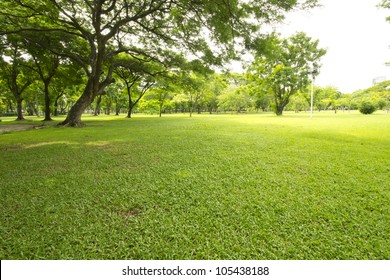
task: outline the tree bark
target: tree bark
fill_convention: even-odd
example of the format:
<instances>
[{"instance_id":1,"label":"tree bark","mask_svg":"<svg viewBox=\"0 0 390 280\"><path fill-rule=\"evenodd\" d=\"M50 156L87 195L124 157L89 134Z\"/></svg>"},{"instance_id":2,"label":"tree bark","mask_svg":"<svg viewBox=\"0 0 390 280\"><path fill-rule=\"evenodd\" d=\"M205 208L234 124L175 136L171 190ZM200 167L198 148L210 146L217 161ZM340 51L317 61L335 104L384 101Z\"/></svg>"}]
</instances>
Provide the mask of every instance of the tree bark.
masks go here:
<instances>
[{"instance_id":1,"label":"tree bark","mask_svg":"<svg viewBox=\"0 0 390 280\"><path fill-rule=\"evenodd\" d=\"M59 115L58 110L58 103L59 99L63 96L64 93L62 93L58 95L55 100L54 105L54 116L58 116Z\"/></svg>"},{"instance_id":2,"label":"tree bark","mask_svg":"<svg viewBox=\"0 0 390 280\"><path fill-rule=\"evenodd\" d=\"M99 95L96 103L96 107L94 112L94 116L99 116L100 114L100 110L102 97L103 96Z\"/></svg>"},{"instance_id":3,"label":"tree bark","mask_svg":"<svg viewBox=\"0 0 390 280\"><path fill-rule=\"evenodd\" d=\"M281 116L283 113L283 108L278 107L278 109L277 107L275 112L277 116Z\"/></svg>"},{"instance_id":4,"label":"tree bark","mask_svg":"<svg viewBox=\"0 0 390 280\"><path fill-rule=\"evenodd\" d=\"M20 121L25 120L24 115L23 117L22 107L22 103L23 99L19 98L17 98L17 119L15 120Z\"/></svg>"},{"instance_id":5,"label":"tree bark","mask_svg":"<svg viewBox=\"0 0 390 280\"><path fill-rule=\"evenodd\" d=\"M162 116L162 106L163 106L162 102L160 102L159 107L159 115L160 119Z\"/></svg>"},{"instance_id":6,"label":"tree bark","mask_svg":"<svg viewBox=\"0 0 390 280\"><path fill-rule=\"evenodd\" d=\"M277 116L281 116L283 114L284 106L285 108L284 102L280 103L278 103L276 102L274 111Z\"/></svg>"},{"instance_id":7,"label":"tree bark","mask_svg":"<svg viewBox=\"0 0 390 280\"><path fill-rule=\"evenodd\" d=\"M68 113L67 118L61 123L58 125L76 127L81 127L85 126L81 120L81 117L86 108L92 103L94 99L92 89L93 91L92 84L93 82L91 78L88 81L83 93L81 96L75 103L71 108Z\"/></svg>"},{"instance_id":8,"label":"tree bark","mask_svg":"<svg viewBox=\"0 0 390 280\"><path fill-rule=\"evenodd\" d=\"M131 118L133 106L133 102L132 101L130 88L128 85L127 89L128 97L128 109L127 118Z\"/></svg>"},{"instance_id":9,"label":"tree bark","mask_svg":"<svg viewBox=\"0 0 390 280\"><path fill-rule=\"evenodd\" d=\"M45 108L45 116L44 121L52 121L51 114L50 102L49 89L49 82L45 82L44 86Z\"/></svg>"}]
</instances>

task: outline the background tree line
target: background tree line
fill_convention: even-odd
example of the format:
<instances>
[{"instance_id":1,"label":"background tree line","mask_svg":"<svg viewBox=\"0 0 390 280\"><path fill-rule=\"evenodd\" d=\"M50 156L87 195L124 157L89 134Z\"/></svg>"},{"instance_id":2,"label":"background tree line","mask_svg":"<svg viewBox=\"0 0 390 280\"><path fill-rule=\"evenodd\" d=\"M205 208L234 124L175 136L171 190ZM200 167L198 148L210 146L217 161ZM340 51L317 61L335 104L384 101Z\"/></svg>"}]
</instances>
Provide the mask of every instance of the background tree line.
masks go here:
<instances>
[{"instance_id":1,"label":"background tree line","mask_svg":"<svg viewBox=\"0 0 390 280\"><path fill-rule=\"evenodd\" d=\"M232 73L224 74L211 73L205 76L195 75L181 82L173 75L156 78L153 82L135 82L130 88L127 80L122 80L116 76L116 82L107 87L85 111L95 115L104 114L125 114L128 118L135 112L159 115L177 113L218 113L269 112L274 110L274 98L272 93L257 95L250 89L250 82L245 74ZM314 97L313 101L314 109L320 112L329 110L346 112L352 110L358 110L362 103L369 102L377 109L390 113L390 81L385 81L372 87L349 94L343 94L337 88L330 86L324 87L314 86ZM0 115L5 116L15 116L22 120L24 115L46 117L44 83L35 76L36 80L27 83L32 83L19 95L22 101L19 106L15 97L7 86L7 78L2 76L0 83ZM54 78L49 90L49 98L53 101L49 104L50 116L65 115L71 106L75 103L83 88L83 76L71 75L72 65L60 65L59 75ZM291 97L284 110L288 111L303 112L310 110L310 94L311 88L309 84L305 89L298 92ZM23 86L23 76L18 76L18 82ZM22 117L17 112L20 105ZM32 70L27 67L24 73Z\"/></svg>"}]
</instances>

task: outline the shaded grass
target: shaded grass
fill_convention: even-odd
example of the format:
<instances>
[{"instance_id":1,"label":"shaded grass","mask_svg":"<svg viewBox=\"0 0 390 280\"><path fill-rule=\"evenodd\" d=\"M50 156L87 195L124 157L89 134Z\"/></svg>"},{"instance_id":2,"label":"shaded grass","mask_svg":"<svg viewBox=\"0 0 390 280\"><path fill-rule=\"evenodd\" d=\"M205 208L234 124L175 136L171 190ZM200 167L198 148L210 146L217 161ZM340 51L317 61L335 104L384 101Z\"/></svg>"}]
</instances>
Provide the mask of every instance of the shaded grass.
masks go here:
<instances>
[{"instance_id":1,"label":"shaded grass","mask_svg":"<svg viewBox=\"0 0 390 280\"><path fill-rule=\"evenodd\" d=\"M138 117L131 120L120 118L86 118L87 127L81 129L52 127L44 130L16 132L0 135L1 201L0 259L390 259L389 232L390 116L384 114L364 115L320 113L310 121L307 114L288 114L282 117L267 115L232 115L183 117L171 116L162 118Z\"/></svg>"}]
</instances>

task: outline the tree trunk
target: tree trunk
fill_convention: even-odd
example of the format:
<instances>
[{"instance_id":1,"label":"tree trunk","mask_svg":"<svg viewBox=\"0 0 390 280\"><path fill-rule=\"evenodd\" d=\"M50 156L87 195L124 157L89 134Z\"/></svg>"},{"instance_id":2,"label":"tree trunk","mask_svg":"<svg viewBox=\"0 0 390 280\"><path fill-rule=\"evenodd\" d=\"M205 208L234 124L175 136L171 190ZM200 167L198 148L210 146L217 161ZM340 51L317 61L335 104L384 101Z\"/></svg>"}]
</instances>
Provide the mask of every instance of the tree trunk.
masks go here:
<instances>
[{"instance_id":1,"label":"tree trunk","mask_svg":"<svg viewBox=\"0 0 390 280\"><path fill-rule=\"evenodd\" d=\"M59 99L63 96L63 93L62 93L58 95L55 100L54 105L54 116L58 116L59 115L58 110L58 103Z\"/></svg>"},{"instance_id":2,"label":"tree trunk","mask_svg":"<svg viewBox=\"0 0 390 280\"><path fill-rule=\"evenodd\" d=\"M280 105L276 105L275 110L275 112L277 116L281 116L283 113L284 106Z\"/></svg>"},{"instance_id":3,"label":"tree trunk","mask_svg":"<svg viewBox=\"0 0 390 280\"><path fill-rule=\"evenodd\" d=\"M132 116L132 110L133 108L131 104L129 103L128 113L127 114L126 118L131 118Z\"/></svg>"},{"instance_id":4,"label":"tree trunk","mask_svg":"<svg viewBox=\"0 0 390 280\"><path fill-rule=\"evenodd\" d=\"M86 88L85 88L83 93L81 96L75 103L71 108L68 113L67 118L61 123L58 125L76 127L80 127L84 126L83 122L81 121L81 117L86 108L93 102L92 85L92 80L90 79L87 83Z\"/></svg>"},{"instance_id":5,"label":"tree trunk","mask_svg":"<svg viewBox=\"0 0 390 280\"><path fill-rule=\"evenodd\" d=\"M126 118L131 118L132 116L133 105L130 93L129 94L128 108L128 112Z\"/></svg>"},{"instance_id":6,"label":"tree trunk","mask_svg":"<svg viewBox=\"0 0 390 280\"><path fill-rule=\"evenodd\" d=\"M17 98L17 118L16 120L18 121L25 120L25 119L22 112L22 103L23 99L19 98Z\"/></svg>"},{"instance_id":7,"label":"tree trunk","mask_svg":"<svg viewBox=\"0 0 390 280\"><path fill-rule=\"evenodd\" d=\"M131 89L129 88L131 88L127 83L127 87L128 101L128 109L127 118L131 118L132 111L133 107L133 104L131 96Z\"/></svg>"},{"instance_id":8,"label":"tree trunk","mask_svg":"<svg viewBox=\"0 0 390 280\"><path fill-rule=\"evenodd\" d=\"M100 113L100 109L102 97L103 96L99 95L97 100L96 107L94 112L94 116L98 116Z\"/></svg>"},{"instance_id":9,"label":"tree trunk","mask_svg":"<svg viewBox=\"0 0 390 280\"><path fill-rule=\"evenodd\" d=\"M192 95L190 95L189 109L190 117L192 117L193 109L194 103L193 105L192 99Z\"/></svg>"},{"instance_id":10,"label":"tree trunk","mask_svg":"<svg viewBox=\"0 0 390 280\"><path fill-rule=\"evenodd\" d=\"M26 111L27 111L28 116L34 116L35 108L34 110L35 104L34 106L33 102L29 101L27 101ZM39 115L36 116L39 117Z\"/></svg>"},{"instance_id":11,"label":"tree trunk","mask_svg":"<svg viewBox=\"0 0 390 280\"><path fill-rule=\"evenodd\" d=\"M54 110L53 114L54 116L58 116L58 99L56 99L54 105Z\"/></svg>"},{"instance_id":12,"label":"tree trunk","mask_svg":"<svg viewBox=\"0 0 390 280\"><path fill-rule=\"evenodd\" d=\"M45 117L44 121L52 121L51 114L50 104L49 89L49 83L45 83L44 87L45 87L44 91L45 105Z\"/></svg>"},{"instance_id":13,"label":"tree trunk","mask_svg":"<svg viewBox=\"0 0 390 280\"><path fill-rule=\"evenodd\" d=\"M121 110L120 106L117 105L119 104L116 104L115 113L116 111L115 115L118 116L119 116L120 110Z\"/></svg>"}]
</instances>

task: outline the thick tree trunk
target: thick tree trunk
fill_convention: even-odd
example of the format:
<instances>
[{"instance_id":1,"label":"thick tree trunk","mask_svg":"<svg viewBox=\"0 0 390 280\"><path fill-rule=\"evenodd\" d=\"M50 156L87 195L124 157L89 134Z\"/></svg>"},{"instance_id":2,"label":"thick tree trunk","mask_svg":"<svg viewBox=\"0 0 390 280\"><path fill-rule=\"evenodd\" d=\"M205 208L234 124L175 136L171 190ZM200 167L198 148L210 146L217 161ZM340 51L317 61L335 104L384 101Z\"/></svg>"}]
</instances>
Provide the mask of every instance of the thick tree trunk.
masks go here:
<instances>
[{"instance_id":1,"label":"thick tree trunk","mask_svg":"<svg viewBox=\"0 0 390 280\"><path fill-rule=\"evenodd\" d=\"M61 123L58 125L76 127L81 127L85 125L81 122L81 117L86 108L92 103L94 98L92 92L92 80L90 79L87 84L82 95L81 96L71 108L68 113L67 118Z\"/></svg>"},{"instance_id":2,"label":"thick tree trunk","mask_svg":"<svg viewBox=\"0 0 390 280\"><path fill-rule=\"evenodd\" d=\"M19 98L17 100L17 118L16 120L18 121L25 120L24 115L23 117L22 107L22 103L23 99Z\"/></svg>"},{"instance_id":3,"label":"thick tree trunk","mask_svg":"<svg viewBox=\"0 0 390 280\"><path fill-rule=\"evenodd\" d=\"M284 106L280 105L276 105L275 110L275 112L277 116L281 116L283 113Z\"/></svg>"},{"instance_id":4,"label":"thick tree trunk","mask_svg":"<svg viewBox=\"0 0 390 280\"><path fill-rule=\"evenodd\" d=\"M67 118L59 125L75 127L81 127L85 125L81 122L81 117L85 109L91 104L92 100L90 100L90 98L85 96L81 96L81 97L74 105L70 110L67 116Z\"/></svg>"},{"instance_id":5,"label":"thick tree trunk","mask_svg":"<svg viewBox=\"0 0 390 280\"><path fill-rule=\"evenodd\" d=\"M49 83L45 83L45 92L44 90L45 98L45 117L44 121L52 121L51 114L50 102L49 91Z\"/></svg>"}]
</instances>

